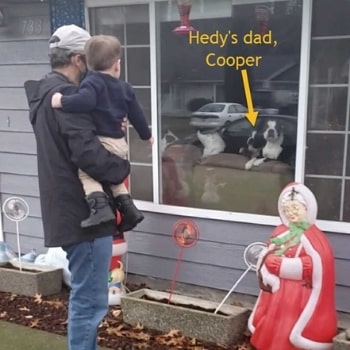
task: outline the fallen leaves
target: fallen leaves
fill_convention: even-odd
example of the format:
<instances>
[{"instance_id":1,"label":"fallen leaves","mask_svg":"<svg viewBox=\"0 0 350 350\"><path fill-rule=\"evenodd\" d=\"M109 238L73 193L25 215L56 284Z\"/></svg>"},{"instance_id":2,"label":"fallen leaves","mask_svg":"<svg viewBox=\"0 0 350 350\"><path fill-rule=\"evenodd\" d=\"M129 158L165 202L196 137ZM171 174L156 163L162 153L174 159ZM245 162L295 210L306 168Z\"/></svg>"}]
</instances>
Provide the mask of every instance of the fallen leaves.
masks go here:
<instances>
[{"instance_id":1,"label":"fallen leaves","mask_svg":"<svg viewBox=\"0 0 350 350\"><path fill-rule=\"evenodd\" d=\"M30 326L32 328L39 328L40 319L39 321L39 319L35 319L31 321Z\"/></svg>"},{"instance_id":2,"label":"fallen leaves","mask_svg":"<svg viewBox=\"0 0 350 350\"><path fill-rule=\"evenodd\" d=\"M23 307L19 308L19 311L30 311L30 309L26 307Z\"/></svg>"},{"instance_id":3,"label":"fallen leaves","mask_svg":"<svg viewBox=\"0 0 350 350\"><path fill-rule=\"evenodd\" d=\"M248 342L243 341L239 344L228 348L222 347L218 345L204 343L197 339L192 339L184 337L178 329L172 329L164 333L144 328L144 324L138 323L132 326L123 322L123 317L122 310L117 306L110 306L108 314L100 325L98 333L100 346L106 347L117 350L124 350L128 349L141 350L236 350L246 350L251 349ZM14 322L31 328L38 329L62 335L66 335L67 329L67 317L69 294L68 290L64 290L58 295L48 297L38 294L32 297L0 292L0 320ZM245 334L246 340L249 334Z\"/></svg>"},{"instance_id":4,"label":"fallen leaves","mask_svg":"<svg viewBox=\"0 0 350 350\"><path fill-rule=\"evenodd\" d=\"M61 302L63 301L60 301L56 299L57 300L53 300L43 301L43 304L46 304L51 306L55 309L65 308L63 307L65 307L63 303Z\"/></svg>"},{"instance_id":5,"label":"fallen leaves","mask_svg":"<svg viewBox=\"0 0 350 350\"><path fill-rule=\"evenodd\" d=\"M175 347L183 345L186 340L186 338L185 337L181 335L180 331L175 329L173 329L168 332L168 333L155 337L156 341L163 345L168 346L175 346Z\"/></svg>"},{"instance_id":6,"label":"fallen leaves","mask_svg":"<svg viewBox=\"0 0 350 350\"><path fill-rule=\"evenodd\" d=\"M34 302L38 304L41 304L43 300L42 299L42 295L40 294L35 294L34 298Z\"/></svg>"},{"instance_id":7,"label":"fallen leaves","mask_svg":"<svg viewBox=\"0 0 350 350\"><path fill-rule=\"evenodd\" d=\"M113 317L118 318L120 315L121 317L121 312L123 312L119 309L115 310L113 310L112 313Z\"/></svg>"}]
</instances>

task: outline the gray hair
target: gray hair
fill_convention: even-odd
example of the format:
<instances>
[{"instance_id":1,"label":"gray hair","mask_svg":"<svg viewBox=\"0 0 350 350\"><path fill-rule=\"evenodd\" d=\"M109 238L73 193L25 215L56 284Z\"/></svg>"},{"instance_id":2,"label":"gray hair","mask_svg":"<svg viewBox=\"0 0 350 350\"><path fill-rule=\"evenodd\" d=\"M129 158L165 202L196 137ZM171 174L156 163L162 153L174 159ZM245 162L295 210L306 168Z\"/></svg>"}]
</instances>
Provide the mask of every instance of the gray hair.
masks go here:
<instances>
[{"instance_id":1,"label":"gray hair","mask_svg":"<svg viewBox=\"0 0 350 350\"><path fill-rule=\"evenodd\" d=\"M49 54L50 64L52 69L61 68L70 64L70 60L73 55L76 54L70 50L59 48L51 48Z\"/></svg>"}]
</instances>

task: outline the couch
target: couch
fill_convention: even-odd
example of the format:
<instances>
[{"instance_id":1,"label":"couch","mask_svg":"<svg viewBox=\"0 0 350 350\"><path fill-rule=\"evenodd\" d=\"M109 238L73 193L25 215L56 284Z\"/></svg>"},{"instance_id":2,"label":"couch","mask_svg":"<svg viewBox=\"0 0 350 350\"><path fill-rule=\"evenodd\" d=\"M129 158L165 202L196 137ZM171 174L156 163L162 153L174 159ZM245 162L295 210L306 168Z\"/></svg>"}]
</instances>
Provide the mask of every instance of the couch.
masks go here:
<instances>
[{"instance_id":1,"label":"couch","mask_svg":"<svg viewBox=\"0 0 350 350\"><path fill-rule=\"evenodd\" d=\"M189 144L173 144L166 148L162 156L162 192L163 204L176 205L199 208L269 215L278 215L277 208L277 200L282 188L294 179L294 169L290 166L279 161L269 161L245 171L245 164L249 158L239 154L221 153L206 157L202 157L202 148Z\"/></svg>"}]
</instances>

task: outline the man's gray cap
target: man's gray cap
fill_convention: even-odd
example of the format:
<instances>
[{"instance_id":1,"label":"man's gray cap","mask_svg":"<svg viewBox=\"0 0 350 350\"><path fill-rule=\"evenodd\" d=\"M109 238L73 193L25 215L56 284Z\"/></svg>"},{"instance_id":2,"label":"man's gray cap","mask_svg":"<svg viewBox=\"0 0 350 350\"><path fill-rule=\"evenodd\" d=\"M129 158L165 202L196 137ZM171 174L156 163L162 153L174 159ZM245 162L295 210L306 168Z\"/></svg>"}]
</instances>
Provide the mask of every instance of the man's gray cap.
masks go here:
<instances>
[{"instance_id":1,"label":"man's gray cap","mask_svg":"<svg viewBox=\"0 0 350 350\"><path fill-rule=\"evenodd\" d=\"M53 34L50 39L49 44L50 49L56 48L60 48L68 50L77 53L84 53L84 48L86 43L91 37L89 33L85 30L73 24L71 25L64 25L58 28Z\"/></svg>"}]
</instances>

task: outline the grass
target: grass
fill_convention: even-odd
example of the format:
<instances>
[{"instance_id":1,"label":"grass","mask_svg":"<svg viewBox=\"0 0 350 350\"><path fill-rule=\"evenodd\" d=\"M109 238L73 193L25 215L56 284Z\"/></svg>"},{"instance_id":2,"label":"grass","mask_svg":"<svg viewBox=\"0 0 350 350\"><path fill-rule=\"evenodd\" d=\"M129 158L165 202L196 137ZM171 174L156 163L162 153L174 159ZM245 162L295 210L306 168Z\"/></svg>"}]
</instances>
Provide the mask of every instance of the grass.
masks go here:
<instances>
[{"instance_id":1,"label":"grass","mask_svg":"<svg viewBox=\"0 0 350 350\"><path fill-rule=\"evenodd\" d=\"M26 327L3 321L0 321L0 350L54 350L67 350L67 341L66 337L61 336L46 332ZM105 348L104 348L104 350L109 350Z\"/></svg>"}]
</instances>

